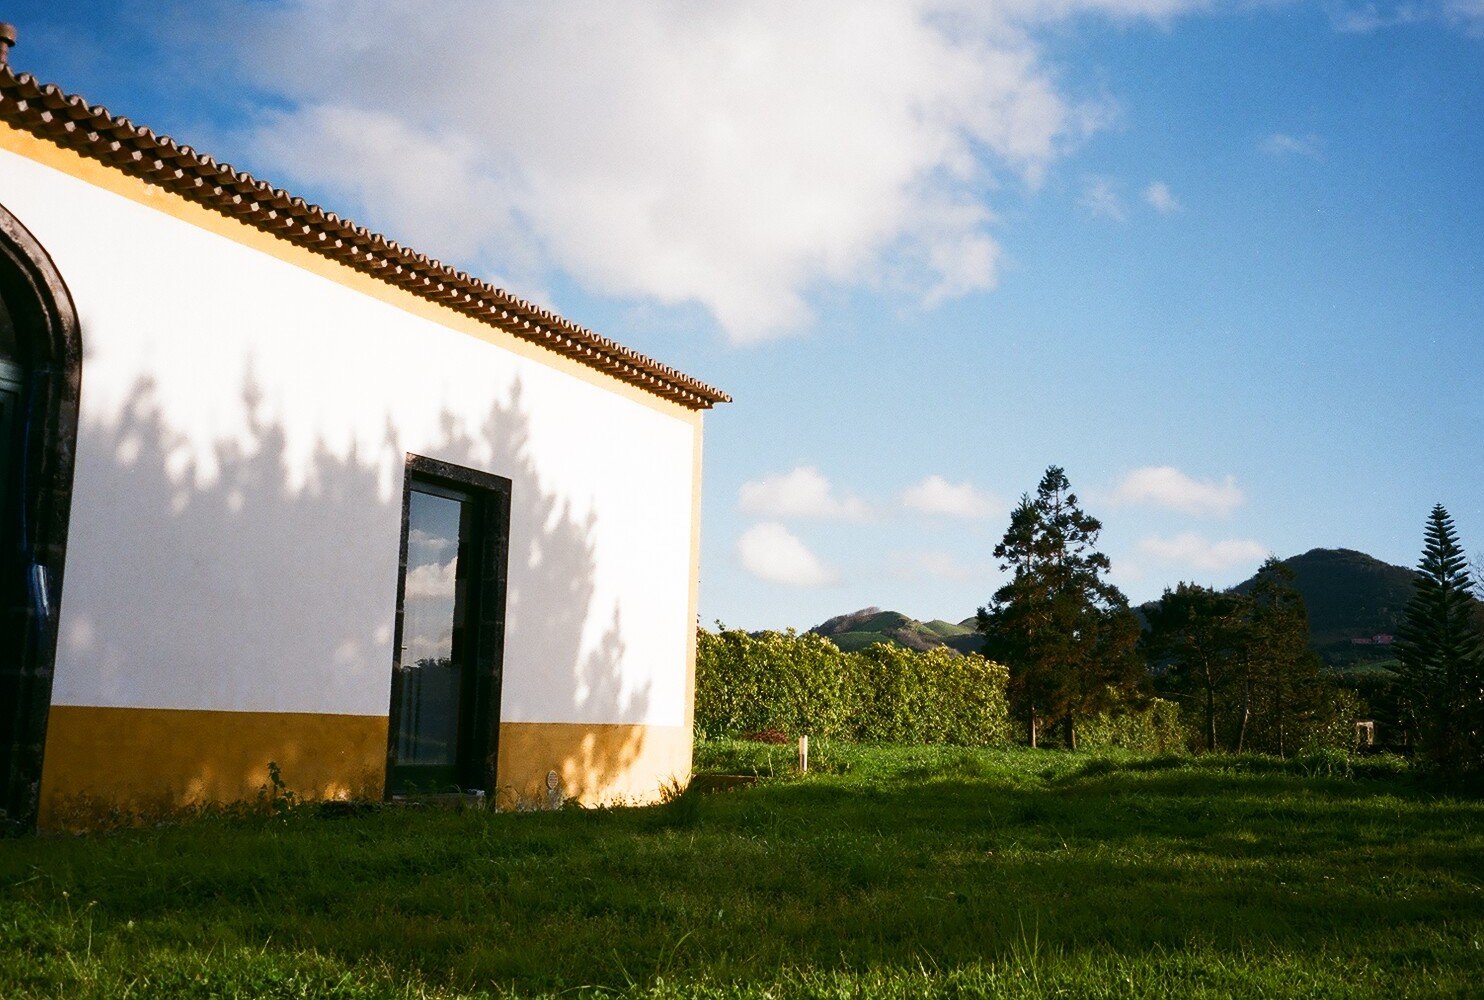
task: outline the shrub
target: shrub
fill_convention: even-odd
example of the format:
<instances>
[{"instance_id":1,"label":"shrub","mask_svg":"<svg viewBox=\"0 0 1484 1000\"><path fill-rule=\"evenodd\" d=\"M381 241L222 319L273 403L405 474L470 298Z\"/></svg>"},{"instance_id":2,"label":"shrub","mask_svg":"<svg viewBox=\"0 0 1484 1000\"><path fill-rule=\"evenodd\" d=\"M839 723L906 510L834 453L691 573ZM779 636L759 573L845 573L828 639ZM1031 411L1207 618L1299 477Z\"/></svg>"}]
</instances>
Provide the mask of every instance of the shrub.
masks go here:
<instances>
[{"instance_id":1,"label":"shrub","mask_svg":"<svg viewBox=\"0 0 1484 1000\"><path fill-rule=\"evenodd\" d=\"M755 637L739 630L722 630L717 633L699 630L696 675L695 725L703 734L717 736L774 730L790 734L807 733L825 738L843 735L850 713L851 684L846 656L821 635L767 632Z\"/></svg>"},{"instance_id":2,"label":"shrub","mask_svg":"<svg viewBox=\"0 0 1484 1000\"><path fill-rule=\"evenodd\" d=\"M1078 746L1090 749L1114 747L1148 753L1163 753L1185 749L1188 736L1181 724L1179 707L1175 702L1155 697L1144 706L1114 703L1108 711L1081 722L1078 727Z\"/></svg>"},{"instance_id":3,"label":"shrub","mask_svg":"<svg viewBox=\"0 0 1484 1000\"><path fill-rule=\"evenodd\" d=\"M923 653L879 643L856 653L844 653L819 634L765 632L756 636L723 628L717 633L701 630L698 635L695 717L698 733L712 737L766 731L863 741L989 745L1008 741L1007 669L976 655L961 656L941 647Z\"/></svg>"},{"instance_id":4,"label":"shrub","mask_svg":"<svg viewBox=\"0 0 1484 1000\"><path fill-rule=\"evenodd\" d=\"M1007 742L1009 729L1006 689L1009 675L1005 667L975 655L957 655L941 647L922 652L879 643L849 656L854 662L860 697L853 736L861 741L901 743L941 743L959 745L989 745Z\"/></svg>"},{"instance_id":5,"label":"shrub","mask_svg":"<svg viewBox=\"0 0 1484 1000\"><path fill-rule=\"evenodd\" d=\"M1360 697L1355 691L1332 684L1322 694L1319 707L1311 721L1304 748L1307 752L1332 751L1349 752L1357 749L1355 722L1363 716L1364 707Z\"/></svg>"}]
</instances>

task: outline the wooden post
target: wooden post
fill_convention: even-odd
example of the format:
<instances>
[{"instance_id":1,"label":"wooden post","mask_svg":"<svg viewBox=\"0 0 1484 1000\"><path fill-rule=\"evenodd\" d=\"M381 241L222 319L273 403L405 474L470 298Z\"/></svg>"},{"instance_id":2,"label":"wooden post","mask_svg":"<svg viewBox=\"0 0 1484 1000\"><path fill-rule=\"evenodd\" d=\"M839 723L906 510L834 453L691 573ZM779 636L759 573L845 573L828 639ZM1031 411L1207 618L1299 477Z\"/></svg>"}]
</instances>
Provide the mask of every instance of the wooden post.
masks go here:
<instances>
[{"instance_id":1,"label":"wooden post","mask_svg":"<svg viewBox=\"0 0 1484 1000\"><path fill-rule=\"evenodd\" d=\"M806 735L800 735L798 745L798 768L801 773L807 772L808 768L808 755L809 737Z\"/></svg>"}]
</instances>

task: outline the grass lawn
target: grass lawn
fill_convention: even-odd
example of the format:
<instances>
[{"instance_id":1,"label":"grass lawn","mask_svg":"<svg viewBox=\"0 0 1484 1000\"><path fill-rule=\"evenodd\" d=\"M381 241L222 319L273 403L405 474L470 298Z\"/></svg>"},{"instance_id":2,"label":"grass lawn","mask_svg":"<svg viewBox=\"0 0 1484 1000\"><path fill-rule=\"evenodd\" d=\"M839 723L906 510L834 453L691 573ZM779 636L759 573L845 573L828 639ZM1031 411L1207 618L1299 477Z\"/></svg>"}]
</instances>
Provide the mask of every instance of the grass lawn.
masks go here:
<instances>
[{"instance_id":1,"label":"grass lawn","mask_svg":"<svg viewBox=\"0 0 1484 1000\"><path fill-rule=\"evenodd\" d=\"M789 749L713 742L698 752L703 769L774 773L756 787L710 796L687 795L663 807L512 815L376 809L362 815L206 816L175 827L0 842L0 996L327 996L600 995L742 997L1480 996L1484 991L1484 803L1440 799L1413 788L1399 766L1378 759L1340 768L1255 758L1148 758L1084 753L813 746L815 772L802 779L783 770Z\"/></svg>"}]
</instances>

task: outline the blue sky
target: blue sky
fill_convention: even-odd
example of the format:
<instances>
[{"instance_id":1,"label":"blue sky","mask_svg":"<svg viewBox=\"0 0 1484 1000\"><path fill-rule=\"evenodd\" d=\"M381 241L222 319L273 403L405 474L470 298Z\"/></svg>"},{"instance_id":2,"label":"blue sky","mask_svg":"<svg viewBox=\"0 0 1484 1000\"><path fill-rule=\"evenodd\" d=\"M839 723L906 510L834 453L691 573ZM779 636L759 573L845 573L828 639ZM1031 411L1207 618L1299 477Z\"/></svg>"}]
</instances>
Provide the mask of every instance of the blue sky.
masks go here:
<instances>
[{"instance_id":1,"label":"blue sky","mask_svg":"<svg viewBox=\"0 0 1484 1000\"><path fill-rule=\"evenodd\" d=\"M748 627L800 625L870 604L953 620L970 614L998 585L992 553L1010 504L1051 462L1064 466L1088 508L1102 518L1117 581L1138 601L1183 578L1224 585L1246 577L1265 554L1346 545L1401 564L1415 561L1428 508L1445 503L1472 551L1484 547L1484 9L1474 0L1375 5L1117 0L716 5L454 2L411 16L394 3L321 3L11 4L4 15L20 26L17 66L512 288L734 394L707 422L702 618Z\"/></svg>"}]
</instances>

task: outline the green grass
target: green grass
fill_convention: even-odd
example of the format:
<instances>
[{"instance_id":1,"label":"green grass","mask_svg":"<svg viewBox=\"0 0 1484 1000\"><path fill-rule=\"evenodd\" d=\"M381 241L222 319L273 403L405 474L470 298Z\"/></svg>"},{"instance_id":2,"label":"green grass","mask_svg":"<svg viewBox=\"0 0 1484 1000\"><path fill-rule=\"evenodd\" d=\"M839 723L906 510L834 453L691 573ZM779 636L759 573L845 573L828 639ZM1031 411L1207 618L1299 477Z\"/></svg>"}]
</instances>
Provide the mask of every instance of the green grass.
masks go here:
<instances>
[{"instance_id":1,"label":"green grass","mask_svg":"<svg viewBox=\"0 0 1484 1000\"><path fill-rule=\"evenodd\" d=\"M1385 676L1395 674L1400 666L1400 661L1394 658L1375 660L1367 660L1361 659L1330 666L1329 672L1336 675L1370 675Z\"/></svg>"},{"instance_id":2,"label":"green grass","mask_svg":"<svg viewBox=\"0 0 1484 1000\"><path fill-rule=\"evenodd\" d=\"M1434 797L1414 788L1401 765L1385 760L1148 757L1052 752L813 746L810 776L791 774L792 748L716 741L699 749L701 767L765 775L757 787L709 796L687 795L656 809L497 814L377 809L360 816L208 816L172 827L0 842L0 997L275 996L631 995L649 997L1424 996L1477 994L1484 977L1484 804Z\"/></svg>"},{"instance_id":3,"label":"green grass","mask_svg":"<svg viewBox=\"0 0 1484 1000\"><path fill-rule=\"evenodd\" d=\"M922 628L940 637L947 638L978 634L975 629L963 625L940 620L933 620L921 624Z\"/></svg>"}]
</instances>

